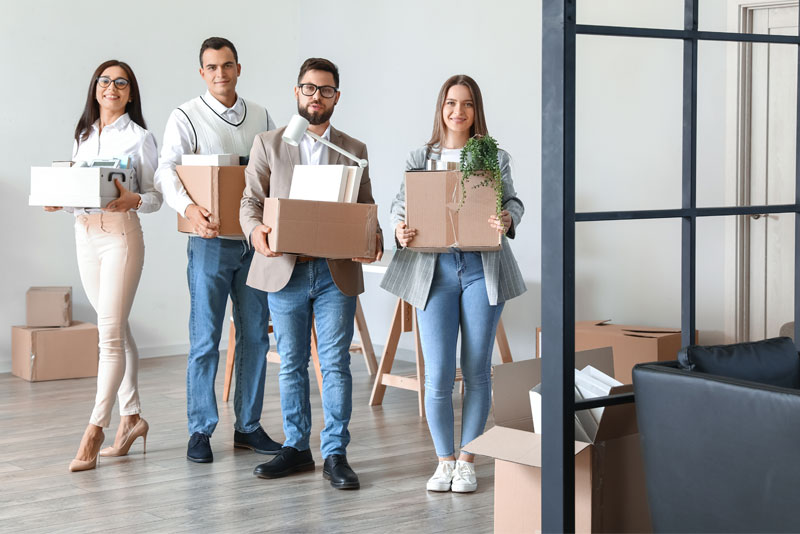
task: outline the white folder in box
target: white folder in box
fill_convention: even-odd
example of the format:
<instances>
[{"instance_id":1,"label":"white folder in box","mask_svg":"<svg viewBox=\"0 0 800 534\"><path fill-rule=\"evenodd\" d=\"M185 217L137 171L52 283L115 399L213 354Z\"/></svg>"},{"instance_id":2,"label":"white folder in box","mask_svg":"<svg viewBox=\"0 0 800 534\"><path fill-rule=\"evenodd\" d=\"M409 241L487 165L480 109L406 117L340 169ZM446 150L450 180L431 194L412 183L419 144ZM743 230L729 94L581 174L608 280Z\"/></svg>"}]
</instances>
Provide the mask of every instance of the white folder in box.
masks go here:
<instances>
[{"instance_id":1,"label":"white folder in box","mask_svg":"<svg viewBox=\"0 0 800 534\"><path fill-rule=\"evenodd\" d=\"M183 154L181 157L181 165L186 166L240 166L240 156L237 154Z\"/></svg>"},{"instance_id":2,"label":"white folder in box","mask_svg":"<svg viewBox=\"0 0 800 534\"><path fill-rule=\"evenodd\" d=\"M336 202L343 201L347 184L348 167L343 165L295 165L289 195L290 199Z\"/></svg>"},{"instance_id":3,"label":"white folder in box","mask_svg":"<svg viewBox=\"0 0 800 534\"><path fill-rule=\"evenodd\" d=\"M132 169L124 169L104 167L31 167L31 187L29 199L29 206L53 206L87 208L103 208L119 196L119 192L114 182L117 178L125 188L130 187Z\"/></svg>"}]
</instances>

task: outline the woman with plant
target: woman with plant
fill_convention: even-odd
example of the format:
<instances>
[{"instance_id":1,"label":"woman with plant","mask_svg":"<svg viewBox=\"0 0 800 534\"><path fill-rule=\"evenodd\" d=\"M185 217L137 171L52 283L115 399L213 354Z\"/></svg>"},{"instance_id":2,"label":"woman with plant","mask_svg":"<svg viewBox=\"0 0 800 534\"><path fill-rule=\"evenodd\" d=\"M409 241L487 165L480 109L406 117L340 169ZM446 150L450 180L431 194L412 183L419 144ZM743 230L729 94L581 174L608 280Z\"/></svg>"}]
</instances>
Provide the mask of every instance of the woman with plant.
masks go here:
<instances>
[{"instance_id":1,"label":"woman with plant","mask_svg":"<svg viewBox=\"0 0 800 534\"><path fill-rule=\"evenodd\" d=\"M406 171L426 169L426 160L460 162L463 176L485 172L481 185L493 187L497 194L497 213L487 213L487 223L501 234L502 250L491 252L467 252L454 248L448 253L425 253L406 248L412 243L417 230L406 226L404 181L391 207L391 218L398 248L380 286L415 306L425 364L425 409L439 464L426 486L429 491L473 492L477 487L473 455L462 448L457 461L454 448L454 418L452 396L456 372L456 350L459 328L461 332L461 367L465 388L462 411L461 446L482 435L491 405L491 357L496 328L505 302L525 291L525 284L506 238L513 238L525 208L516 196L511 175L510 157L488 136L480 88L470 76L458 75L449 78L441 88L437 100L431 139L422 147L411 152L406 162Z\"/></svg>"}]
</instances>

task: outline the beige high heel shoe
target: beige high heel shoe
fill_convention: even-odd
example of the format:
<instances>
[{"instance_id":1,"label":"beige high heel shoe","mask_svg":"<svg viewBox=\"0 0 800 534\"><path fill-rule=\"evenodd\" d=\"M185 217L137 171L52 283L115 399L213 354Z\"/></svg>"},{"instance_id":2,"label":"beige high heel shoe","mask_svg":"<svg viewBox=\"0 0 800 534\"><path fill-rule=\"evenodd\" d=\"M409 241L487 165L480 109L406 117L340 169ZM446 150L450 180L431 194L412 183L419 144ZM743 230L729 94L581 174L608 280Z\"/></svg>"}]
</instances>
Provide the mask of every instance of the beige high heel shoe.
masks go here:
<instances>
[{"instance_id":1,"label":"beige high heel shoe","mask_svg":"<svg viewBox=\"0 0 800 534\"><path fill-rule=\"evenodd\" d=\"M98 455L96 453L93 458L89 460L80 460L76 458L71 461L69 465L69 471L73 472L89 470L96 468L97 460ZM98 447L103 443L105 437L103 432L101 431L99 435L95 441L100 442L95 445Z\"/></svg>"},{"instance_id":2,"label":"beige high heel shoe","mask_svg":"<svg viewBox=\"0 0 800 534\"><path fill-rule=\"evenodd\" d=\"M112 446L102 449L99 453L100 456L107 457L115 457L124 456L128 454L130 448L135 440L141 436L143 439L143 454L146 454L146 444L147 434L149 430L149 425L146 420L140 417L136 424L129 431L119 448Z\"/></svg>"}]
</instances>

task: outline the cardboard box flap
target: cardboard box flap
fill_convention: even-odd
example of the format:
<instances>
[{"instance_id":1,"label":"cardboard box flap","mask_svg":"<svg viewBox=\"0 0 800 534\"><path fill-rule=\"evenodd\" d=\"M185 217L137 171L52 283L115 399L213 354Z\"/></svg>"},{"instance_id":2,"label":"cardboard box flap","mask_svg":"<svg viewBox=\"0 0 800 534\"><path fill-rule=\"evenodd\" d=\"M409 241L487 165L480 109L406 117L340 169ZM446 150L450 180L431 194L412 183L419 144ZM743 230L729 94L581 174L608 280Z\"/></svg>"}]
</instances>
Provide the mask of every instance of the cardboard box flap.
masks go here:
<instances>
[{"instance_id":1,"label":"cardboard box flap","mask_svg":"<svg viewBox=\"0 0 800 534\"><path fill-rule=\"evenodd\" d=\"M541 382L541 365L542 359L538 358L494 366L493 391L493 400L495 425L532 432L533 428L529 391ZM577 352L575 356L575 367L583 370L588 364L609 375L614 377L613 354L611 347L600 348Z\"/></svg>"},{"instance_id":2,"label":"cardboard box flap","mask_svg":"<svg viewBox=\"0 0 800 534\"><path fill-rule=\"evenodd\" d=\"M604 320L599 320L577 321L575 327L576 329L583 328L599 326L615 326L610 324L611 319Z\"/></svg>"},{"instance_id":3,"label":"cardboard box flap","mask_svg":"<svg viewBox=\"0 0 800 534\"><path fill-rule=\"evenodd\" d=\"M662 336L666 334L680 334L682 331L674 329L658 328L650 328L644 329L623 327L619 329L626 335L636 335L644 337L657 337Z\"/></svg>"},{"instance_id":4,"label":"cardboard box flap","mask_svg":"<svg viewBox=\"0 0 800 534\"><path fill-rule=\"evenodd\" d=\"M618 438L637 433L638 429L634 403L605 407L603 413L594 442L596 443ZM629 384L612 388L609 394L611 396L620 394L633 392L633 386Z\"/></svg>"},{"instance_id":5,"label":"cardboard box flap","mask_svg":"<svg viewBox=\"0 0 800 534\"><path fill-rule=\"evenodd\" d=\"M495 426L461 448L474 454L478 454L529 466L541 467L541 435L516 429ZM575 451L576 455L592 444L575 441Z\"/></svg>"}]
</instances>

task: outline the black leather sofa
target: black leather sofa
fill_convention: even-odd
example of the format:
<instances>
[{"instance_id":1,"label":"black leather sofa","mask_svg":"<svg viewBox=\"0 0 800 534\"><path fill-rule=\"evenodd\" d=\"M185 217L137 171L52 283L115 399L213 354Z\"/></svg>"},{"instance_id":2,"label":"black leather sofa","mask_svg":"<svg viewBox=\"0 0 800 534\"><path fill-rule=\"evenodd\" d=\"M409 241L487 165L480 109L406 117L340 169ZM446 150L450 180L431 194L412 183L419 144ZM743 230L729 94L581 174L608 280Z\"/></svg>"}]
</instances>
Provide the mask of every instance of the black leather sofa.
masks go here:
<instances>
[{"instance_id":1,"label":"black leather sofa","mask_svg":"<svg viewBox=\"0 0 800 534\"><path fill-rule=\"evenodd\" d=\"M783 337L754 343L709 347L689 347L681 350L678 361L635 365L633 375L638 425L643 449L648 497L654 532L800 532L800 368L800 359L791 339Z\"/></svg>"}]
</instances>

